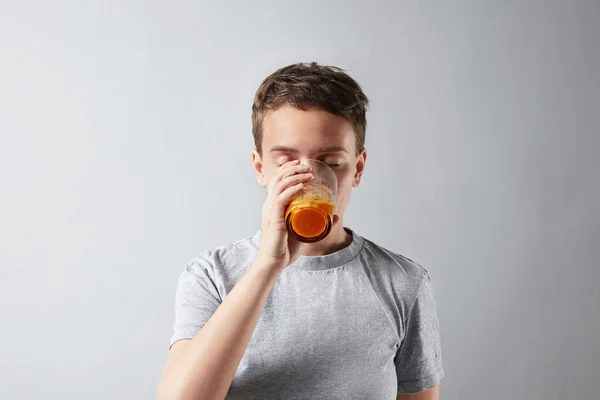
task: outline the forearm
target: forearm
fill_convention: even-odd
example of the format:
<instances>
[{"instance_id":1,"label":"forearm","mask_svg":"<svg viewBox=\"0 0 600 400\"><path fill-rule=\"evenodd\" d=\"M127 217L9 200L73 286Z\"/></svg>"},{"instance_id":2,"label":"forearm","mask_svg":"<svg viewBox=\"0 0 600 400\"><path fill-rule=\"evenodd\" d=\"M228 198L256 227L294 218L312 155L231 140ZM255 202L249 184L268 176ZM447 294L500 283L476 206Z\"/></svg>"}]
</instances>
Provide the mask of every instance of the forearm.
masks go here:
<instances>
[{"instance_id":1,"label":"forearm","mask_svg":"<svg viewBox=\"0 0 600 400\"><path fill-rule=\"evenodd\" d=\"M399 394L396 400L439 400L440 396L440 387L439 385L432 388L422 392L410 394Z\"/></svg>"},{"instance_id":2,"label":"forearm","mask_svg":"<svg viewBox=\"0 0 600 400\"><path fill-rule=\"evenodd\" d=\"M165 370L159 390L159 399L223 399L225 396L263 310L266 299L280 274L257 259L249 270L226 297L207 323L186 347L185 352L173 360ZM161 396L160 392L169 394Z\"/></svg>"}]
</instances>

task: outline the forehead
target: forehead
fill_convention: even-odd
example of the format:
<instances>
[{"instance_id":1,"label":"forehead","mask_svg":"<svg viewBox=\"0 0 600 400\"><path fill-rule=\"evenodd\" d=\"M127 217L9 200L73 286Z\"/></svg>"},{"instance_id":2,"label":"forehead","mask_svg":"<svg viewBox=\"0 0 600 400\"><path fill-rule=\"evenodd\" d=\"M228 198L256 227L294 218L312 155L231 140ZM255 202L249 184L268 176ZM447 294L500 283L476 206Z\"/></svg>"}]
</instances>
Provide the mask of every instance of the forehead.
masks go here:
<instances>
[{"instance_id":1,"label":"forehead","mask_svg":"<svg viewBox=\"0 0 600 400\"><path fill-rule=\"evenodd\" d=\"M342 117L330 113L323 110L312 109L308 110L300 110L290 106L286 106L267 112L262 123L262 144L264 152L268 152L274 146L279 146L293 148L299 151L309 153L319 148L342 147L350 154L354 154L355 146L355 138L351 124Z\"/></svg>"}]
</instances>

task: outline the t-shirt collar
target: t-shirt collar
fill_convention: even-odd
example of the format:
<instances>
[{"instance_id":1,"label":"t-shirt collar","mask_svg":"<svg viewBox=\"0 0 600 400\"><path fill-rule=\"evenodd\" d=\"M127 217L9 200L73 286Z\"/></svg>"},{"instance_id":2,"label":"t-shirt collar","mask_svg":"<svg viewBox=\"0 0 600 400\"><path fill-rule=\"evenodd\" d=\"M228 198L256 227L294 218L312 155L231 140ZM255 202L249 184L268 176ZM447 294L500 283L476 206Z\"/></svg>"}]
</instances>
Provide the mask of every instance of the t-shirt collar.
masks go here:
<instances>
[{"instance_id":1,"label":"t-shirt collar","mask_svg":"<svg viewBox=\"0 0 600 400\"><path fill-rule=\"evenodd\" d=\"M362 249L364 242L362 237L348 228L343 228L352 235L352 241L348 246L336 252L322 256L300 256L290 267L306 270L325 270L335 268L344 265L356 257ZM252 237L252 241L256 248L258 249L260 245L261 229Z\"/></svg>"}]
</instances>

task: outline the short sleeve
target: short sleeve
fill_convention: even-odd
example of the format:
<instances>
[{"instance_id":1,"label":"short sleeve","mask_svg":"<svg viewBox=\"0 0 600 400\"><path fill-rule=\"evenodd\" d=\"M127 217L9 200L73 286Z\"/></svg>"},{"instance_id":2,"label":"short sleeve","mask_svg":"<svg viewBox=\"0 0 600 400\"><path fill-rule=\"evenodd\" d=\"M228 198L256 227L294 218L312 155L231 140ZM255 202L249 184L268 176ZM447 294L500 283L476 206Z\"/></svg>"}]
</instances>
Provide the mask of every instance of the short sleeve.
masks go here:
<instances>
[{"instance_id":1,"label":"short sleeve","mask_svg":"<svg viewBox=\"0 0 600 400\"><path fill-rule=\"evenodd\" d=\"M444 374L442 366L439 326L432 283L428 274L422 281L417 297L409 311L405 325L405 335L394 359L397 373L398 385L398 393L414 393L424 391L439 384Z\"/></svg>"},{"instance_id":2,"label":"short sleeve","mask_svg":"<svg viewBox=\"0 0 600 400\"><path fill-rule=\"evenodd\" d=\"M221 299L213 278L213 271L212 267L208 261L200 257L196 257L187 264L184 271L179 278L176 293L174 331L171 340L171 346L179 340L186 339L193 339L195 336L211 317L221 303Z\"/></svg>"}]
</instances>

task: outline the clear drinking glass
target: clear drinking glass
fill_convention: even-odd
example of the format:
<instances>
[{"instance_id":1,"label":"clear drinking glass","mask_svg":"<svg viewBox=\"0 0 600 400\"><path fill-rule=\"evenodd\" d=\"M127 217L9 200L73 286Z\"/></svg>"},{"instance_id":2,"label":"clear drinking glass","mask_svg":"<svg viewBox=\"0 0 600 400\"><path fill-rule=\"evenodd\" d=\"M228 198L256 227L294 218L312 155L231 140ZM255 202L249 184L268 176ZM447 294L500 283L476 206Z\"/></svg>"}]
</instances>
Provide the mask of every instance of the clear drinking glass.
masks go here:
<instances>
[{"instance_id":1,"label":"clear drinking glass","mask_svg":"<svg viewBox=\"0 0 600 400\"><path fill-rule=\"evenodd\" d=\"M325 238L330 232L333 222L337 191L337 179L333 170L326 164L320 161L311 159L300 160L300 164L312 166L313 180L304 184L303 191L293 199L287 208L285 218L288 231L292 237L302 242L309 243L317 242Z\"/></svg>"}]
</instances>

